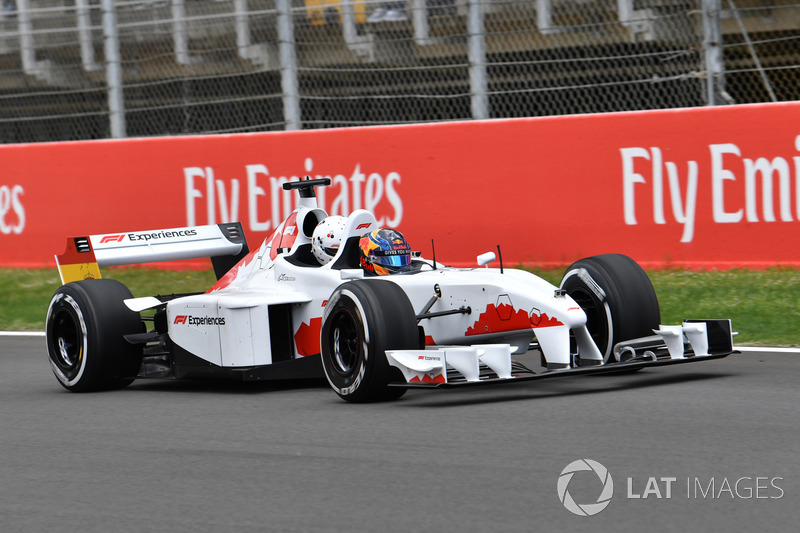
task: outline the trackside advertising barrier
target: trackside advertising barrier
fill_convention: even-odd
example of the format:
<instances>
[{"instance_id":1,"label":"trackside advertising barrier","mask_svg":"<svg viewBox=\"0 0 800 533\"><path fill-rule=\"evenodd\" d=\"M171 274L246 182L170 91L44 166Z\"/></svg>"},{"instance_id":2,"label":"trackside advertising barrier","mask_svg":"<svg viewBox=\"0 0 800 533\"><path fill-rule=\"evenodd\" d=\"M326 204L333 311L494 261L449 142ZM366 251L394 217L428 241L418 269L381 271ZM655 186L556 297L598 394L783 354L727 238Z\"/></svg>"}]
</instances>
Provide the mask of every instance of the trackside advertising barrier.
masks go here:
<instances>
[{"instance_id":1,"label":"trackside advertising barrier","mask_svg":"<svg viewBox=\"0 0 800 533\"><path fill-rule=\"evenodd\" d=\"M505 265L527 264L562 265L583 256L612 252L626 253L645 265L714 268L800 265L800 102L560 117L197 137L159 138L0 146L0 266L37 267L54 265L53 254L64 252L65 236L172 228L240 220L252 248L269 236L295 204L294 194L282 190L281 183L301 176L330 177L333 185L319 191L319 203L331 214L346 214L359 207L373 211L382 225L402 230L414 248L430 258L433 238L437 261L455 265L475 265L475 257L500 245Z\"/></svg>"}]
</instances>

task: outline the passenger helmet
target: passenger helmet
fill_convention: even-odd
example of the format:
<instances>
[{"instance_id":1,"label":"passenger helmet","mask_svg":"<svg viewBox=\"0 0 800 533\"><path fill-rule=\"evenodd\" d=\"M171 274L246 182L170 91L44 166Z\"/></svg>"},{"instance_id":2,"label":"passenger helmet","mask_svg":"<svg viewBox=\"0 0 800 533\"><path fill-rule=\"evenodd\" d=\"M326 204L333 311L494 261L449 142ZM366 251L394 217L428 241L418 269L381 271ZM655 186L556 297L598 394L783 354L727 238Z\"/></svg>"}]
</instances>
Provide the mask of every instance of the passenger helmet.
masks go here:
<instances>
[{"instance_id":1,"label":"passenger helmet","mask_svg":"<svg viewBox=\"0 0 800 533\"><path fill-rule=\"evenodd\" d=\"M360 252L360 266L367 271L379 275L385 275L409 271L411 266L411 250L404 236L398 231L386 228L380 228L362 236L359 242Z\"/></svg>"},{"instance_id":2,"label":"passenger helmet","mask_svg":"<svg viewBox=\"0 0 800 533\"><path fill-rule=\"evenodd\" d=\"M321 265L328 264L337 254L344 235L344 230L346 223L346 218L342 216L329 216L321 221L315 228L312 235L312 252L314 256Z\"/></svg>"}]
</instances>

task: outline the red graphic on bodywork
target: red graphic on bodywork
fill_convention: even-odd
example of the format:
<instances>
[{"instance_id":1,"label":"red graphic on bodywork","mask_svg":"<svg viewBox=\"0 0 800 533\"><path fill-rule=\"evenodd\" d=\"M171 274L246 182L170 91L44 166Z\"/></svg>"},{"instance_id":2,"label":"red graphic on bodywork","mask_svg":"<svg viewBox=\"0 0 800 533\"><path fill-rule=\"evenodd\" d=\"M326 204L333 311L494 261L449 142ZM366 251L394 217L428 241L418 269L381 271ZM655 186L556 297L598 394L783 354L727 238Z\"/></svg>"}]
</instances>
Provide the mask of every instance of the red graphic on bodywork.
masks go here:
<instances>
[{"instance_id":1,"label":"red graphic on bodywork","mask_svg":"<svg viewBox=\"0 0 800 533\"><path fill-rule=\"evenodd\" d=\"M239 274L239 270L243 268L254 260L258 250L253 250L245 256L231 269L206 291L207 294L223 289L232 283Z\"/></svg>"},{"instance_id":2,"label":"red graphic on bodywork","mask_svg":"<svg viewBox=\"0 0 800 533\"><path fill-rule=\"evenodd\" d=\"M280 248L281 237L282 237L280 229L275 231L271 237L269 238L269 242L268 246L270 249L270 257L273 261L277 257L278 253L278 249Z\"/></svg>"},{"instance_id":3,"label":"red graphic on bodywork","mask_svg":"<svg viewBox=\"0 0 800 533\"><path fill-rule=\"evenodd\" d=\"M205 292L208 294L226 287L230 285L237 277L239 270L254 260L258 250L251 251L223 276L210 288Z\"/></svg>"},{"instance_id":4,"label":"red graphic on bodywork","mask_svg":"<svg viewBox=\"0 0 800 533\"><path fill-rule=\"evenodd\" d=\"M295 212L291 213L284 223L282 235L280 243L280 248L290 248L293 246L298 234L296 226L297 212L296 210Z\"/></svg>"},{"instance_id":5,"label":"red graphic on bodywork","mask_svg":"<svg viewBox=\"0 0 800 533\"><path fill-rule=\"evenodd\" d=\"M428 374L424 374L422 378L416 376L410 379L407 383L446 383L446 379L444 374L439 374L435 376L431 376Z\"/></svg>"},{"instance_id":6,"label":"red graphic on bodywork","mask_svg":"<svg viewBox=\"0 0 800 533\"><path fill-rule=\"evenodd\" d=\"M550 317L545 313L538 315L534 313L530 315L524 310L514 310L512 306L505 304L498 306L489 303L485 312L480 314L477 321L464 334L468 336L503 332L563 325L559 320Z\"/></svg>"},{"instance_id":7,"label":"red graphic on bodywork","mask_svg":"<svg viewBox=\"0 0 800 533\"><path fill-rule=\"evenodd\" d=\"M534 328L550 327L555 326L563 326L564 324L557 319L549 317L545 312L540 315L532 313L530 317L531 326Z\"/></svg>"},{"instance_id":8,"label":"red graphic on bodywork","mask_svg":"<svg viewBox=\"0 0 800 533\"><path fill-rule=\"evenodd\" d=\"M295 341L297 352L300 356L306 356L320 354L320 336L322 321L322 317L310 319L310 324L302 323L295 335Z\"/></svg>"},{"instance_id":9,"label":"red graphic on bodywork","mask_svg":"<svg viewBox=\"0 0 800 533\"><path fill-rule=\"evenodd\" d=\"M296 211L291 214L277 230L273 234L270 239L270 258L274 260L277 257L279 249L284 248L292 248L297 237L297 230L296 225L297 213Z\"/></svg>"}]
</instances>

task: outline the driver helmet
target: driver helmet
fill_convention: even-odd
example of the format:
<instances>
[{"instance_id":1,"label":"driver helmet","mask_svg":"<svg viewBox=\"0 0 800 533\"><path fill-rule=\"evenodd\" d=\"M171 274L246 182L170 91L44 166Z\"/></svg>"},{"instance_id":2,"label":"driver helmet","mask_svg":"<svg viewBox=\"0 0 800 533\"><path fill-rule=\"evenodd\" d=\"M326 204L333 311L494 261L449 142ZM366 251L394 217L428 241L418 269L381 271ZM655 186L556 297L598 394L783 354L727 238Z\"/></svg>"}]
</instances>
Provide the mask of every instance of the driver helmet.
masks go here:
<instances>
[{"instance_id":1,"label":"driver helmet","mask_svg":"<svg viewBox=\"0 0 800 533\"><path fill-rule=\"evenodd\" d=\"M361 267L368 272L379 275L385 275L409 271L411 267L411 250L402 233L393 229L380 228L362 236L359 242Z\"/></svg>"},{"instance_id":2,"label":"driver helmet","mask_svg":"<svg viewBox=\"0 0 800 533\"><path fill-rule=\"evenodd\" d=\"M317 261L322 265L326 265L335 257L339 250L344 233L346 222L346 218L342 216L329 216L321 221L315 228L312 234L312 253Z\"/></svg>"}]
</instances>

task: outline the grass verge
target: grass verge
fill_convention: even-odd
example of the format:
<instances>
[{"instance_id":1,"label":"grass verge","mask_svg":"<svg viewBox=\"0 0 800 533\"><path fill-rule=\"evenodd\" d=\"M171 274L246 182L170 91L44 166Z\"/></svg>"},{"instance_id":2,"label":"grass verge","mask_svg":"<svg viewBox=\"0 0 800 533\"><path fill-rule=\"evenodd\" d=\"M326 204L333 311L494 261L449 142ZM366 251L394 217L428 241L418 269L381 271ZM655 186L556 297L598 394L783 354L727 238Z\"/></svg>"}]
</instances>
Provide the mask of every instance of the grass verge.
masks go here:
<instances>
[{"instance_id":1,"label":"grass verge","mask_svg":"<svg viewBox=\"0 0 800 533\"><path fill-rule=\"evenodd\" d=\"M57 269L0 269L0 331L32 331L43 330L49 301L55 291L61 284ZM128 286L135 297L136 296L204 291L215 282L213 271L169 271L151 268L119 268L103 268L102 277L116 279Z\"/></svg>"},{"instance_id":2,"label":"grass verge","mask_svg":"<svg viewBox=\"0 0 800 533\"><path fill-rule=\"evenodd\" d=\"M756 271L744 270L702 272L679 270L649 271L649 275L657 292L664 324L678 324L684 318L730 318L739 336L734 340L738 344L800 345L800 309L795 299L800 293L800 269L782 268ZM43 330L46 311L51 296L61 283L55 269L0 269L0 331ZM216 281L212 271L170 271L148 268L120 268L104 269L103 275L120 281L129 287L135 296L203 291ZM555 284L559 282L564 269L552 270L533 270L536 274Z\"/></svg>"}]
</instances>

